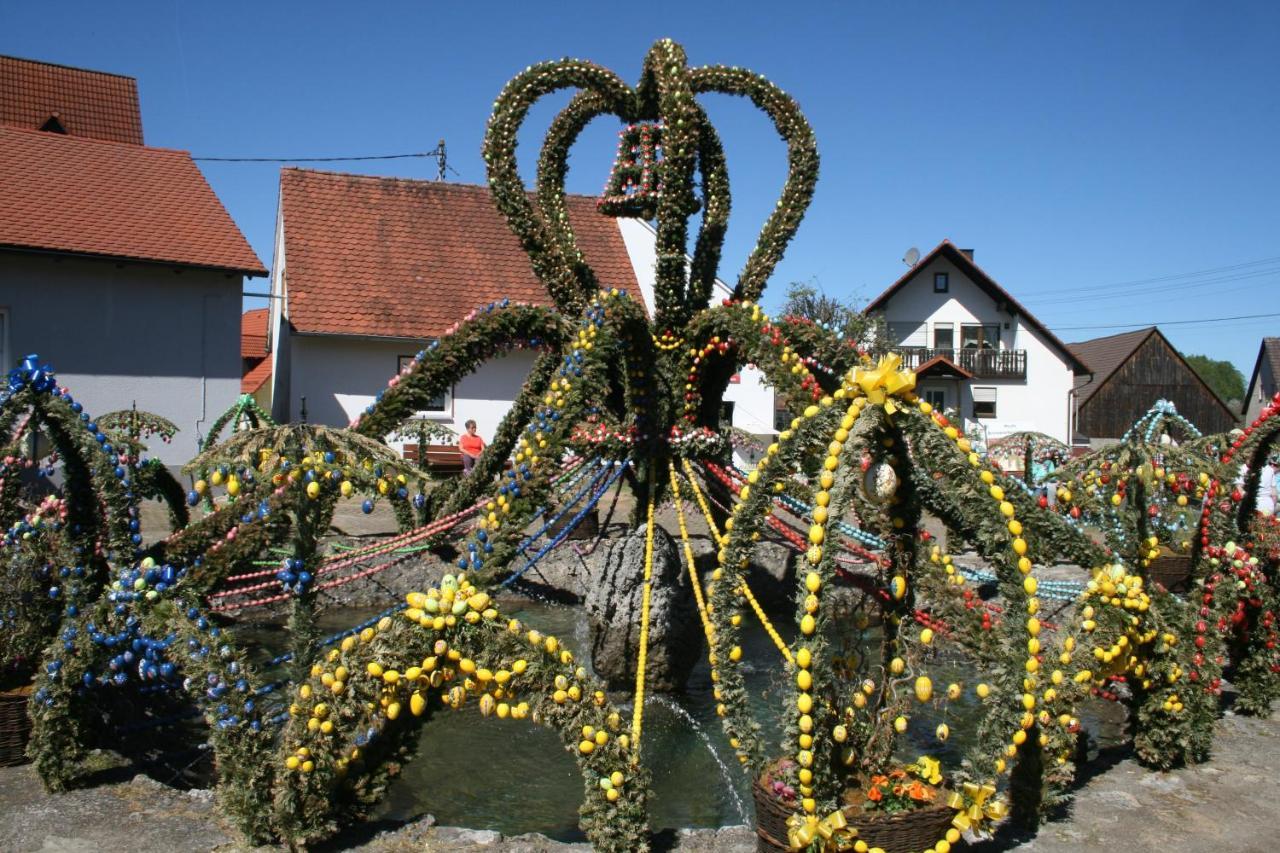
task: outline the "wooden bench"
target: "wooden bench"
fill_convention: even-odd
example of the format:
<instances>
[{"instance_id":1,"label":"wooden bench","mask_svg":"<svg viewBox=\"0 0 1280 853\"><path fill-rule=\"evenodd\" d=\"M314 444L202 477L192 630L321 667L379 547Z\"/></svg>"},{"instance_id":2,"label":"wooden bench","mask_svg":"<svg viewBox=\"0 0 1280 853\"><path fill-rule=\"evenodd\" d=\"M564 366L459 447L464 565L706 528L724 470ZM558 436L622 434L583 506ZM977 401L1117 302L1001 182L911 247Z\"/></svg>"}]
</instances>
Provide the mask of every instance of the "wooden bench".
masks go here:
<instances>
[{"instance_id":1,"label":"wooden bench","mask_svg":"<svg viewBox=\"0 0 1280 853\"><path fill-rule=\"evenodd\" d=\"M464 470L461 450L455 445L427 445L425 459L421 458L419 444L405 444L403 450L403 457L407 460L417 463L433 474L452 476L462 474Z\"/></svg>"}]
</instances>

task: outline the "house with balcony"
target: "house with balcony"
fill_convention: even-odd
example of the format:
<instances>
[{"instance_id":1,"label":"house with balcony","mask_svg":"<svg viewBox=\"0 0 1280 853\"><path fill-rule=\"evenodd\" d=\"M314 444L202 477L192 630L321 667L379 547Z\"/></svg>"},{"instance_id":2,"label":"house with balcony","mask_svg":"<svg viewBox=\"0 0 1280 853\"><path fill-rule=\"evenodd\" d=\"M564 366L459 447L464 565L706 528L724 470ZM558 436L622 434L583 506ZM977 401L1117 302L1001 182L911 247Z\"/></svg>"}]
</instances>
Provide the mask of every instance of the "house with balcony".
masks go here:
<instances>
[{"instance_id":1,"label":"house with balcony","mask_svg":"<svg viewBox=\"0 0 1280 853\"><path fill-rule=\"evenodd\" d=\"M891 346L902 355L905 366L917 371L917 393L941 410L954 412L967 430L989 440L1018 431L1041 431L1069 444L1076 431L1074 393L1077 375L1088 376L1090 368L1017 300L974 262L973 252L944 240L867 306L866 311L884 316Z\"/></svg>"}]
</instances>

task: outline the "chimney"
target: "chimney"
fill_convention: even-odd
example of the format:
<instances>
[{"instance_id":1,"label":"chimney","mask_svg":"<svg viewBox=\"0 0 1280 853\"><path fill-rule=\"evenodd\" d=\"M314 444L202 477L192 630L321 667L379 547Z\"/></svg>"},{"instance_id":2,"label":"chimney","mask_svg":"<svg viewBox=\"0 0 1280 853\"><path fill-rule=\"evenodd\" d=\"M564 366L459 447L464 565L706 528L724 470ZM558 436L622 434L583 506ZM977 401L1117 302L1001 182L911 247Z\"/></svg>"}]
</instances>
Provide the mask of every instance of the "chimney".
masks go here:
<instances>
[{"instance_id":1,"label":"chimney","mask_svg":"<svg viewBox=\"0 0 1280 853\"><path fill-rule=\"evenodd\" d=\"M970 261L974 261L974 249L970 248L960 249L960 252L966 256Z\"/></svg>"}]
</instances>

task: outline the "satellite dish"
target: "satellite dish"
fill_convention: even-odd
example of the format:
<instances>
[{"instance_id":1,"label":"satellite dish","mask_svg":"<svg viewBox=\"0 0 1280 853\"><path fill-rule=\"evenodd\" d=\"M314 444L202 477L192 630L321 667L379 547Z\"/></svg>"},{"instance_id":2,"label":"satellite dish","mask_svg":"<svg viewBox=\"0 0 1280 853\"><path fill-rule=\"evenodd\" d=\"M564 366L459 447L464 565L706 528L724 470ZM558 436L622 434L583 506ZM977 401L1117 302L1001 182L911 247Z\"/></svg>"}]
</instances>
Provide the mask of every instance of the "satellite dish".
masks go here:
<instances>
[{"instance_id":1,"label":"satellite dish","mask_svg":"<svg viewBox=\"0 0 1280 853\"><path fill-rule=\"evenodd\" d=\"M912 267L916 265L920 259L920 253L919 249L915 247L911 247L907 251L903 259L903 261L907 266Z\"/></svg>"}]
</instances>

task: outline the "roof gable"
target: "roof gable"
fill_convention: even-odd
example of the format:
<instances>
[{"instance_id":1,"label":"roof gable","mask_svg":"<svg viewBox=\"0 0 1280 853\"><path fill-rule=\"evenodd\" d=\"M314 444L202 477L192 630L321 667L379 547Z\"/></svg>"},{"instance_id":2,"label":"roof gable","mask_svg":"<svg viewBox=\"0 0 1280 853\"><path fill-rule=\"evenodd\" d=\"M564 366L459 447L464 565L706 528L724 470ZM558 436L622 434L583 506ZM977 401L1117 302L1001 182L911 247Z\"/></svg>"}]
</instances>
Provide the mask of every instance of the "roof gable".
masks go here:
<instances>
[{"instance_id":1,"label":"roof gable","mask_svg":"<svg viewBox=\"0 0 1280 853\"><path fill-rule=\"evenodd\" d=\"M1264 337L1262 341L1257 359L1246 390L1246 400L1252 399L1255 387L1261 382L1263 363L1269 365L1274 381L1280 383L1280 337Z\"/></svg>"},{"instance_id":2,"label":"roof gable","mask_svg":"<svg viewBox=\"0 0 1280 853\"><path fill-rule=\"evenodd\" d=\"M1081 405L1092 397L1098 390L1133 354L1150 335L1159 333L1155 326L1070 344L1070 349L1081 359L1089 364L1093 370L1092 374L1087 380L1079 381L1076 386L1077 399Z\"/></svg>"},{"instance_id":3,"label":"roof gable","mask_svg":"<svg viewBox=\"0 0 1280 853\"><path fill-rule=\"evenodd\" d=\"M1089 373L1090 366L1085 362L979 266L965 253L948 240L944 240L864 308L865 314L879 310L898 292L910 283L936 259L945 258L967 275L972 282L998 304L1003 304L1009 312L1017 315L1029 326L1043 336L1052 347L1062 354L1075 373Z\"/></svg>"},{"instance_id":4,"label":"roof gable","mask_svg":"<svg viewBox=\"0 0 1280 853\"><path fill-rule=\"evenodd\" d=\"M187 152L102 141L0 126L0 187L4 187L4 204L0 205L0 248L92 255L265 275L265 269Z\"/></svg>"},{"instance_id":5,"label":"roof gable","mask_svg":"<svg viewBox=\"0 0 1280 853\"><path fill-rule=\"evenodd\" d=\"M494 205L488 187L288 168L281 171L281 208L289 321L299 333L423 339L442 335L473 308L501 299L547 305L552 304L520 243ZM640 289L616 220L598 213L594 197L567 196L567 206L579 246L603 287L617 287L640 299Z\"/></svg>"},{"instance_id":6,"label":"roof gable","mask_svg":"<svg viewBox=\"0 0 1280 853\"><path fill-rule=\"evenodd\" d=\"M1227 415L1234 422L1236 414L1190 365L1178 349L1174 347L1156 326L1143 329L1072 344L1071 348L1079 352L1093 364L1097 371L1088 382L1076 386L1078 404L1082 407L1111 379L1149 342L1155 342L1172 354L1186 372Z\"/></svg>"},{"instance_id":7,"label":"roof gable","mask_svg":"<svg viewBox=\"0 0 1280 853\"><path fill-rule=\"evenodd\" d=\"M0 55L0 123L30 129L63 130L67 135L143 145L143 135L136 79L125 76Z\"/></svg>"}]
</instances>

